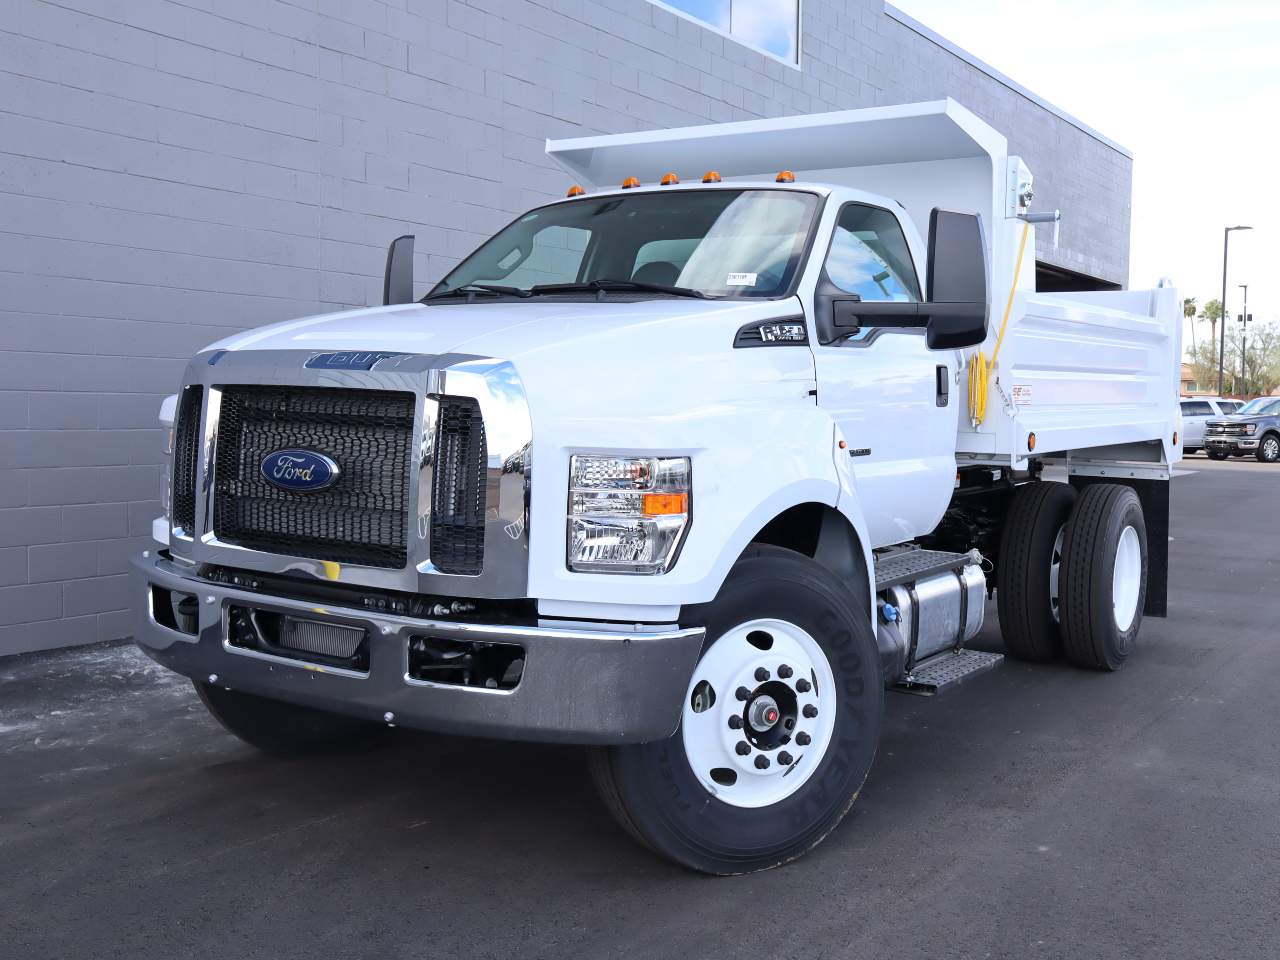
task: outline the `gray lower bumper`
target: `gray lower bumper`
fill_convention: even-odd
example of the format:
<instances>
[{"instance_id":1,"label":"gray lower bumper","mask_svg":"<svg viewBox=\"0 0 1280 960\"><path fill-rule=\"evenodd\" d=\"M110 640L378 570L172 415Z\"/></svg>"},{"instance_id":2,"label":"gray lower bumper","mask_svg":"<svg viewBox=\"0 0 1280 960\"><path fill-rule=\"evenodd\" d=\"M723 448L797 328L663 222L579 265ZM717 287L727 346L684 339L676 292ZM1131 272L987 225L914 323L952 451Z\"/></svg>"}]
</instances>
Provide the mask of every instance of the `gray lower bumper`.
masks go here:
<instances>
[{"instance_id":1,"label":"gray lower bumper","mask_svg":"<svg viewBox=\"0 0 1280 960\"><path fill-rule=\"evenodd\" d=\"M602 627L590 630L553 627L507 627L420 620L243 591L193 577L187 568L150 552L133 560L130 599L135 614L135 637L141 649L166 668L202 681L215 674L219 686L382 722L389 711L397 725L440 732L537 741L588 744L621 744L663 739L674 731L705 632L701 629ZM355 673L245 650L227 645L224 611L229 603L364 626L371 636L368 673ZM408 678L408 637L425 631L462 640L518 643L525 648L525 666L518 686L508 691L429 683ZM197 635L190 635L158 624L151 611L152 585L196 595L200 601Z\"/></svg>"},{"instance_id":2,"label":"gray lower bumper","mask_svg":"<svg viewBox=\"0 0 1280 960\"><path fill-rule=\"evenodd\" d=\"M1207 448L1215 449L1233 452L1255 451L1259 443L1258 438L1228 437L1206 437L1204 443Z\"/></svg>"}]
</instances>

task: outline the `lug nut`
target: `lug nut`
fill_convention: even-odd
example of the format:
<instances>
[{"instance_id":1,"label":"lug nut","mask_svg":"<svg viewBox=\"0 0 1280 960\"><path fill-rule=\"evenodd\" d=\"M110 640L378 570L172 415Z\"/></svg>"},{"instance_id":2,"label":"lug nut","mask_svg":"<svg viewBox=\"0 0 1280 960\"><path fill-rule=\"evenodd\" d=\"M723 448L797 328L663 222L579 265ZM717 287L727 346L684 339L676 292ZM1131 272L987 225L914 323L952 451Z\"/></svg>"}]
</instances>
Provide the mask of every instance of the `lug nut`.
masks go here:
<instances>
[{"instance_id":1,"label":"lug nut","mask_svg":"<svg viewBox=\"0 0 1280 960\"><path fill-rule=\"evenodd\" d=\"M769 758L763 755L758 755L754 761L756 768L762 770L766 769L770 766L770 762Z\"/></svg>"},{"instance_id":2,"label":"lug nut","mask_svg":"<svg viewBox=\"0 0 1280 960\"><path fill-rule=\"evenodd\" d=\"M795 736L796 743L801 746L808 746L811 742L811 738L809 734L804 732L800 732Z\"/></svg>"},{"instance_id":3,"label":"lug nut","mask_svg":"<svg viewBox=\"0 0 1280 960\"><path fill-rule=\"evenodd\" d=\"M751 747L747 742L743 741L738 743L735 748L738 755L745 756L751 752Z\"/></svg>"},{"instance_id":4,"label":"lug nut","mask_svg":"<svg viewBox=\"0 0 1280 960\"><path fill-rule=\"evenodd\" d=\"M806 704L803 709L803 716L811 719L817 716L818 710L816 706L812 704Z\"/></svg>"},{"instance_id":5,"label":"lug nut","mask_svg":"<svg viewBox=\"0 0 1280 960\"><path fill-rule=\"evenodd\" d=\"M741 729L744 725L743 717L736 715L731 715L728 720L728 724L731 729Z\"/></svg>"},{"instance_id":6,"label":"lug nut","mask_svg":"<svg viewBox=\"0 0 1280 960\"><path fill-rule=\"evenodd\" d=\"M795 684L797 690L802 693L807 692L811 689L811 684L807 679L801 678Z\"/></svg>"},{"instance_id":7,"label":"lug nut","mask_svg":"<svg viewBox=\"0 0 1280 960\"><path fill-rule=\"evenodd\" d=\"M739 686L735 692L736 698L740 701L745 701L749 699L752 692L743 686Z\"/></svg>"},{"instance_id":8,"label":"lug nut","mask_svg":"<svg viewBox=\"0 0 1280 960\"><path fill-rule=\"evenodd\" d=\"M790 753L786 751L781 751L777 757L779 764L790 766L794 759Z\"/></svg>"},{"instance_id":9,"label":"lug nut","mask_svg":"<svg viewBox=\"0 0 1280 960\"><path fill-rule=\"evenodd\" d=\"M778 674L781 679L788 679L794 674L792 669L788 664L784 664L778 667Z\"/></svg>"},{"instance_id":10,"label":"lug nut","mask_svg":"<svg viewBox=\"0 0 1280 960\"><path fill-rule=\"evenodd\" d=\"M764 682L770 679L770 673L765 667L760 667L756 669L754 676L757 682Z\"/></svg>"}]
</instances>

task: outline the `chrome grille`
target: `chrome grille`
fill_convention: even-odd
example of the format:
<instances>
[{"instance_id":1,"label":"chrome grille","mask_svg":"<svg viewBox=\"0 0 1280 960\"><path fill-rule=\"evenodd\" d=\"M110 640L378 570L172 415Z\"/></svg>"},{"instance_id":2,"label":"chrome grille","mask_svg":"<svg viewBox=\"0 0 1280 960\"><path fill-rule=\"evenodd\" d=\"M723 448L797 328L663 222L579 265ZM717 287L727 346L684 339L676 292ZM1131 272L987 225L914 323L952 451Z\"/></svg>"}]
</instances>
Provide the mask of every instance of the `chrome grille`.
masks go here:
<instances>
[{"instance_id":1,"label":"chrome grille","mask_svg":"<svg viewBox=\"0 0 1280 960\"><path fill-rule=\"evenodd\" d=\"M487 448L484 423L478 402L471 397L440 396L434 460L435 466L432 502L430 551L432 564L443 573L477 575L483 570L486 497Z\"/></svg>"},{"instance_id":2,"label":"chrome grille","mask_svg":"<svg viewBox=\"0 0 1280 960\"><path fill-rule=\"evenodd\" d=\"M288 386L236 386L223 387L213 478L213 523L215 535L223 542L272 553L380 567L402 568L407 562L408 511L415 399L411 393ZM259 466L268 454L291 447L325 454L341 468L336 484L313 493L281 489L263 478Z\"/></svg>"},{"instance_id":3,"label":"chrome grille","mask_svg":"<svg viewBox=\"0 0 1280 960\"><path fill-rule=\"evenodd\" d=\"M199 456L199 428L204 389L199 385L186 387L182 392L174 428L171 510L172 526L183 529L190 536L194 526L196 507L196 475Z\"/></svg>"}]
</instances>

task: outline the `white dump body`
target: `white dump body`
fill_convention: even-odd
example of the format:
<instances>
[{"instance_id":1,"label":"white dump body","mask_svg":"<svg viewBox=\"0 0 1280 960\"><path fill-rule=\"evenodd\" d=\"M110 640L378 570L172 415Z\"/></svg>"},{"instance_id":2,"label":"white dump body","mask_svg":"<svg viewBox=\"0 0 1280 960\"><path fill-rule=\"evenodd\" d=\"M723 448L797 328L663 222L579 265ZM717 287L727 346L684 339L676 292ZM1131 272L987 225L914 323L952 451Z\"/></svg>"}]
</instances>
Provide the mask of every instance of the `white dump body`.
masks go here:
<instances>
[{"instance_id":1,"label":"white dump body","mask_svg":"<svg viewBox=\"0 0 1280 960\"><path fill-rule=\"evenodd\" d=\"M1074 456L1177 462L1182 452L1172 439L1179 424L1179 362L1181 354L1181 302L1173 286L1147 290L1058 293L1018 292L991 381L985 422L975 428L964 414L958 432L958 457L1023 459L1028 453L1028 436L1034 433L1036 454L1070 453ZM992 333L984 350L991 355L1004 305L994 296ZM1099 450L1162 441L1146 450ZM967 401L967 383L960 388Z\"/></svg>"}]
</instances>

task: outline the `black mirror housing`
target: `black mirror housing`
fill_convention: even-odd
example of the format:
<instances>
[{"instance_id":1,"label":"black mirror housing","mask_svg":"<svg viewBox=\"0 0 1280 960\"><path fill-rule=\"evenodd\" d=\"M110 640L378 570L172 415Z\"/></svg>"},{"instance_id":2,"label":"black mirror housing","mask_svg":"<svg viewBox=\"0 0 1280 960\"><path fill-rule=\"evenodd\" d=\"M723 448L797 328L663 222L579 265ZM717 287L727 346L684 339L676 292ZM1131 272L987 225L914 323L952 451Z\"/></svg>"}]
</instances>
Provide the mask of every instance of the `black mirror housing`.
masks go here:
<instances>
[{"instance_id":1,"label":"black mirror housing","mask_svg":"<svg viewBox=\"0 0 1280 960\"><path fill-rule=\"evenodd\" d=\"M936 209L931 212L928 248L927 304L921 312L928 312L927 344L930 349L956 349L980 344L986 339L990 315L990 297L985 235L980 215Z\"/></svg>"},{"instance_id":2,"label":"black mirror housing","mask_svg":"<svg viewBox=\"0 0 1280 960\"><path fill-rule=\"evenodd\" d=\"M384 276L383 304L388 305L413 302L413 260L415 235L404 235L394 240L389 246Z\"/></svg>"}]
</instances>

